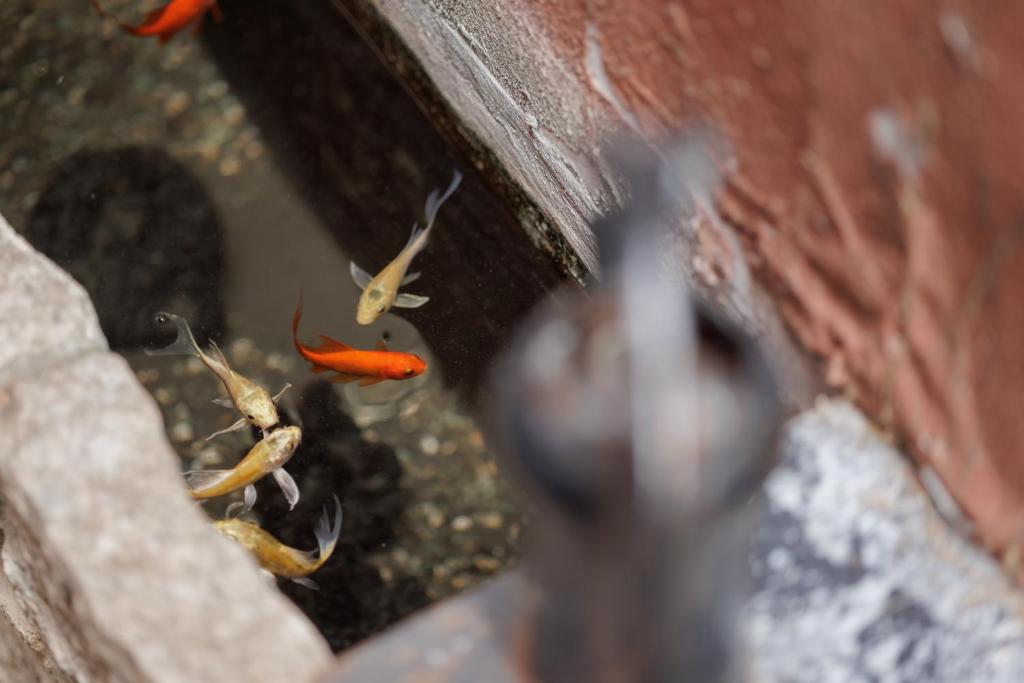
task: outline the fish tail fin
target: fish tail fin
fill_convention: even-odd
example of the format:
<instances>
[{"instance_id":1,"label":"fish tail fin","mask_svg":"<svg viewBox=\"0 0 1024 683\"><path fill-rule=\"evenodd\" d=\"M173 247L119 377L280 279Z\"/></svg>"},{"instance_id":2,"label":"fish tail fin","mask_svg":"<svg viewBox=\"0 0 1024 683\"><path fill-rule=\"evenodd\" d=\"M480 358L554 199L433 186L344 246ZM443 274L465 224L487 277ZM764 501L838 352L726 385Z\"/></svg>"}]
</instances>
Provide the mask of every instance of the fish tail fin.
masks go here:
<instances>
[{"instance_id":1,"label":"fish tail fin","mask_svg":"<svg viewBox=\"0 0 1024 683\"><path fill-rule=\"evenodd\" d=\"M90 2L95 11L103 18L111 18L109 14L103 9L98 0L90 0Z\"/></svg>"},{"instance_id":2,"label":"fish tail fin","mask_svg":"<svg viewBox=\"0 0 1024 683\"><path fill-rule=\"evenodd\" d=\"M168 312L158 312L154 319L156 323L161 324L172 322L177 326L177 336L174 342L162 349L145 349L145 353L150 356L167 355L188 355L203 359L204 355L199 347L187 322L183 317Z\"/></svg>"},{"instance_id":3,"label":"fish tail fin","mask_svg":"<svg viewBox=\"0 0 1024 683\"><path fill-rule=\"evenodd\" d=\"M425 205L426 228L423 231L429 230L432 226L439 210L443 204L455 191L461 183L463 175L457 168L453 173L453 177L448 187L442 195L438 196L438 192L435 188L428 196Z\"/></svg>"},{"instance_id":4,"label":"fish tail fin","mask_svg":"<svg viewBox=\"0 0 1024 683\"><path fill-rule=\"evenodd\" d=\"M314 531L318 546L318 556L315 564L317 569L324 564L333 552L341 532L343 517L342 507L339 500L335 494L334 498L335 510L333 525L325 507L321 516L317 522Z\"/></svg>"},{"instance_id":5,"label":"fish tail fin","mask_svg":"<svg viewBox=\"0 0 1024 683\"><path fill-rule=\"evenodd\" d=\"M421 228L415 223L409 238L404 249L410 260L425 247L438 212L443 203L453 194L460 184L463 177L461 171L455 170L453 174L453 179L443 194L439 195L437 189L432 190L426 199L425 208L426 226Z\"/></svg>"},{"instance_id":6,"label":"fish tail fin","mask_svg":"<svg viewBox=\"0 0 1024 683\"><path fill-rule=\"evenodd\" d=\"M210 339L209 344L210 348L213 352L216 357L222 364L226 366L228 365L227 360L224 354L217 343Z\"/></svg>"},{"instance_id":7,"label":"fish tail fin","mask_svg":"<svg viewBox=\"0 0 1024 683\"><path fill-rule=\"evenodd\" d=\"M425 228L421 228L418 223L414 223L412 227L410 235L403 250L408 250L426 230ZM420 248L422 248L422 244Z\"/></svg>"},{"instance_id":8,"label":"fish tail fin","mask_svg":"<svg viewBox=\"0 0 1024 683\"><path fill-rule=\"evenodd\" d=\"M123 22L116 17L108 13L101 5L98 0L90 0L91 5L100 17L107 19L111 19L116 22L119 29L127 33L134 35L139 35L138 28Z\"/></svg>"},{"instance_id":9,"label":"fish tail fin","mask_svg":"<svg viewBox=\"0 0 1024 683\"><path fill-rule=\"evenodd\" d=\"M183 475L193 497L199 496L203 496L204 492L216 485L221 483L231 474L232 470L219 469L215 470L199 470L187 471Z\"/></svg>"}]
</instances>

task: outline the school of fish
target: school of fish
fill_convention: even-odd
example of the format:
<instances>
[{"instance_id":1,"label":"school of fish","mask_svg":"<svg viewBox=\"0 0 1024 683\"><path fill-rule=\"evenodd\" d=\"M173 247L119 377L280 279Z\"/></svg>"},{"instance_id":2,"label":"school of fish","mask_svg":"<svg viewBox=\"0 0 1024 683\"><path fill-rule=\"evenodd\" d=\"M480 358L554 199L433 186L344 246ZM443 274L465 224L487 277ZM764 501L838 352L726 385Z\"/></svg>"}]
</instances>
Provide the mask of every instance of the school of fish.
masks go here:
<instances>
[{"instance_id":1,"label":"school of fish","mask_svg":"<svg viewBox=\"0 0 1024 683\"><path fill-rule=\"evenodd\" d=\"M263 570L313 589L318 588L309 576L323 566L331 557L341 532L342 506L336 496L333 522L326 509L314 528L317 550L305 551L287 546L255 524L239 517L252 509L257 499L255 483L269 474L279 486L291 511L300 501L300 488L284 467L302 444L302 431L299 426L282 425L277 405L290 383L273 395L264 387L234 370L216 343L211 341L207 352L199 346L186 319L170 312L158 312L153 319L160 325L174 324L177 338L165 348L145 351L150 355L179 355L197 358L219 381L228 396L214 399L214 403L235 410L240 416L233 424L210 435L206 440L250 426L259 430L261 438L234 467L227 469L196 470L185 472L184 477L192 498L200 502L242 491L242 500L228 505L226 517L213 523L216 530L248 549ZM297 336L302 316L303 300L301 291L292 319L292 341L297 354L310 363L312 373L331 373L324 378L335 383L355 382L364 388L386 381L400 381L419 376L427 370L427 363L416 354L389 349L382 338L373 349L359 350L323 334L316 345L304 345ZM445 192L431 191L425 203L425 228L413 227L412 235L397 255L373 277L353 262L350 273L363 291L356 307L356 321L361 325L371 324L391 308L415 308L428 303L428 297L398 292L400 287L419 278L421 273L407 273L413 259L426 247L439 210L461 184L462 174L456 170ZM213 2L175 0L165 7L165 15L178 5L217 7ZM145 34L132 30L137 35L158 35L165 41L168 29L149 28Z\"/></svg>"},{"instance_id":2,"label":"school of fish","mask_svg":"<svg viewBox=\"0 0 1024 683\"><path fill-rule=\"evenodd\" d=\"M292 510L300 500L300 487L284 468L301 444L302 432L299 426L282 425L276 404L291 385L287 384L273 396L266 388L233 370L218 346L211 340L209 353L201 349L184 317L161 311L154 316L157 324L175 324L177 335L175 341L165 348L146 351L151 355L183 355L197 358L220 382L228 396L213 400L219 405L236 410L240 416L233 424L210 435L206 440L250 426L260 430L261 438L233 468L189 471L184 474L192 499L203 501L242 491L242 501L229 505L226 518L213 523L215 528L250 551L264 570L314 589L317 585L307 577L328 561L341 533L342 507L336 496L333 524L325 509L313 532L318 545L316 551L303 551L286 546L258 526L237 516L252 510L257 498L255 483L269 474L276 481ZM395 257L374 276L352 261L349 273L362 291L356 307L355 318L358 325L370 325L392 308L418 308L429 302L429 297L399 291L402 287L420 279L421 272L408 272L414 258L427 247L440 207L453 195L463 178L457 169L444 193L434 190L428 194L424 209L424 227L414 224L408 240ZM302 292L292 318L292 338L295 351L310 364L312 373L332 373L325 378L334 383L355 383L364 388L386 381L399 381L419 376L427 370L427 363L415 354L389 349L382 339L371 349L359 350L321 333L317 345L304 345L297 336L302 314ZM132 25L108 14L98 0L89 0L99 16L112 19L120 30L137 37L155 37L162 45L190 25L197 31L208 11L218 23L223 18L216 0L172 0L147 14L140 24Z\"/></svg>"}]
</instances>

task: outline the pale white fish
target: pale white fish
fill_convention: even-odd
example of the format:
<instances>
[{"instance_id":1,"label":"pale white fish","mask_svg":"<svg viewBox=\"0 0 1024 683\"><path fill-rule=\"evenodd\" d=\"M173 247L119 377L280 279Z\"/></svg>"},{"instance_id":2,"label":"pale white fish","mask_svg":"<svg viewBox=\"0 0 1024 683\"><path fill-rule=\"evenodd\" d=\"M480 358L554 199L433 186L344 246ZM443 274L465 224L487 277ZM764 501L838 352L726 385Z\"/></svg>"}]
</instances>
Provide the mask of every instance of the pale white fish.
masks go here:
<instances>
[{"instance_id":1,"label":"pale white fish","mask_svg":"<svg viewBox=\"0 0 1024 683\"><path fill-rule=\"evenodd\" d=\"M268 429L279 422L276 403L291 385L287 384L273 397L266 389L231 369L221 350L214 342L210 342L212 354L205 353L198 345L186 320L180 316L160 311L155 318L158 324L173 322L177 328L177 338L173 343L162 349L144 351L149 355L194 355L220 379L230 397L213 400L218 405L236 408L243 417L229 427L210 435L207 440L222 434L243 429L248 423L262 430L264 438Z\"/></svg>"},{"instance_id":2,"label":"pale white fish","mask_svg":"<svg viewBox=\"0 0 1024 683\"><path fill-rule=\"evenodd\" d=\"M436 188L428 195L425 205L426 228L420 229L415 223L409 239L398 255L375 276L371 276L353 261L350 266L351 275L356 283L363 291L358 303L356 319L359 324L368 325L393 306L401 308L417 308L428 302L429 297L399 292L399 288L418 279L422 273L406 273L413 258L425 248L439 208L457 189L463 177L460 171L455 170L450 185L440 197Z\"/></svg>"},{"instance_id":3,"label":"pale white fish","mask_svg":"<svg viewBox=\"0 0 1024 683\"><path fill-rule=\"evenodd\" d=\"M296 482L284 468L301 442L302 434L300 428L292 425L275 430L251 448L244 458L230 470L198 470L186 472L185 477L193 499L205 500L229 494L242 488L244 501L241 505L241 512L249 511L256 502L257 494L254 483L270 473L281 489L291 510L299 500L300 492ZM239 504L234 503L227 508L230 515Z\"/></svg>"}]
</instances>

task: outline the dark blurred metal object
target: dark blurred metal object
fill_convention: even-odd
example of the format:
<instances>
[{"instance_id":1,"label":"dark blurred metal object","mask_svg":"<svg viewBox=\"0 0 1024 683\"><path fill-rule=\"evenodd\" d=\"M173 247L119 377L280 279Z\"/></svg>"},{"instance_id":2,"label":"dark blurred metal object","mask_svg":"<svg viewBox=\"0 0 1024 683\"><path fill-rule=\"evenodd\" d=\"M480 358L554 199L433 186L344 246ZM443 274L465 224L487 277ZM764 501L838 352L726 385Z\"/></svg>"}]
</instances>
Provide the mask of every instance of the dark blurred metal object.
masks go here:
<instances>
[{"instance_id":1,"label":"dark blurred metal object","mask_svg":"<svg viewBox=\"0 0 1024 683\"><path fill-rule=\"evenodd\" d=\"M596 224L606 280L588 296L576 290L563 292L535 314L500 368L495 423L510 465L528 490L538 513L531 526L534 539L525 570L431 610L344 657L327 681L699 681L706 683L742 680L743 668L733 640L735 614L745 595L743 581L748 541L759 510L759 487L775 459L775 434L782 414L774 383L762 354L737 328L689 300L684 285L667 277L659 246L667 223L691 212L714 182L714 163L698 140L659 156L639 148L623 148L616 161L631 183L633 199L627 209Z\"/></svg>"}]
</instances>

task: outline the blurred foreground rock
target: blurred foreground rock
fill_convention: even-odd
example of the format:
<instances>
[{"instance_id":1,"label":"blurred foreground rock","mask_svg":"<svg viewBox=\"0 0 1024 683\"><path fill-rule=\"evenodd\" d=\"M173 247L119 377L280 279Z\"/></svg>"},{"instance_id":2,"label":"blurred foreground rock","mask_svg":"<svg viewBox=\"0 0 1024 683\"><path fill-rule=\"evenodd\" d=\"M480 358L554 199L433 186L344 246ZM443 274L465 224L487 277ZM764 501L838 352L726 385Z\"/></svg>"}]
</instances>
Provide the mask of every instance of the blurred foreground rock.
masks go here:
<instances>
[{"instance_id":1,"label":"blurred foreground rock","mask_svg":"<svg viewBox=\"0 0 1024 683\"><path fill-rule=\"evenodd\" d=\"M936 512L906 459L874 430L864 416L848 403L830 400L794 418L785 429L780 464L766 485L770 509L750 557L751 572L759 590L746 608L745 629L753 646L752 680L768 682L815 683L822 681L885 681L947 683L1013 683L1024 679L1024 599L985 552L956 535Z\"/></svg>"},{"instance_id":2,"label":"blurred foreground rock","mask_svg":"<svg viewBox=\"0 0 1024 683\"><path fill-rule=\"evenodd\" d=\"M329 658L326 644L299 612L257 573L255 565L240 548L213 533L204 515L185 496L178 465L165 438L158 410L121 358L108 352L87 295L71 278L33 251L0 219L0 433L5 434L0 459L0 679L7 681L303 681Z\"/></svg>"},{"instance_id":3,"label":"blurred foreground rock","mask_svg":"<svg viewBox=\"0 0 1024 683\"><path fill-rule=\"evenodd\" d=\"M1024 679L1024 600L986 553L955 535L935 511L904 457L878 436L861 413L846 402L824 402L791 420L784 430L780 464L765 486L770 507L749 557L750 571L757 591L744 609L741 622L747 642L746 679L754 683L819 683L823 681L885 681L913 683L1016 683ZM359 681L521 681L523 627L543 599L524 571L517 570L477 591L436 606L347 654L323 683L353 683Z\"/></svg>"}]
</instances>

